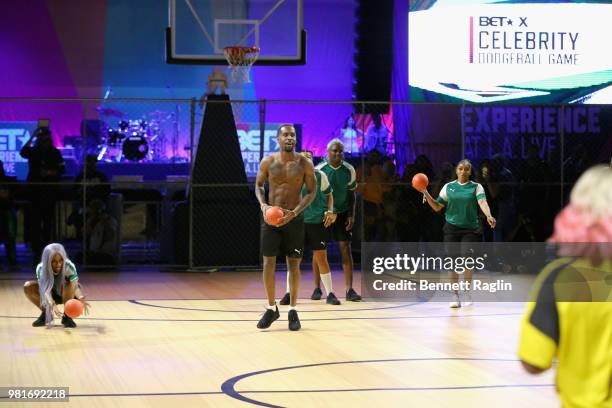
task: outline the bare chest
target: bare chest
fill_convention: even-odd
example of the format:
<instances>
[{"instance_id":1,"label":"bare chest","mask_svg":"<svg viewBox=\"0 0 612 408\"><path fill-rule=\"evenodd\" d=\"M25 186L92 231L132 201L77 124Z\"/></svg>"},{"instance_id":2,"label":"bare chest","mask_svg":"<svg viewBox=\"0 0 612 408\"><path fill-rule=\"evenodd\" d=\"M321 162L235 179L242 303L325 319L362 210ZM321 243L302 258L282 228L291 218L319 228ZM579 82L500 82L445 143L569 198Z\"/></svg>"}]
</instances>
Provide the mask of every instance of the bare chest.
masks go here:
<instances>
[{"instance_id":1,"label":"bare chest","mask_svg":"<svg viewBox=\"0 0 612 408\"><path fill-rule=\"evenodd\" d=\"M271 165L269 169L269 179L271 183L278 184L293 184L297 183L302 184L304 177L304 166L300 162L294 161L284 163L276 162Z\"/></svg>"}]
</instances>

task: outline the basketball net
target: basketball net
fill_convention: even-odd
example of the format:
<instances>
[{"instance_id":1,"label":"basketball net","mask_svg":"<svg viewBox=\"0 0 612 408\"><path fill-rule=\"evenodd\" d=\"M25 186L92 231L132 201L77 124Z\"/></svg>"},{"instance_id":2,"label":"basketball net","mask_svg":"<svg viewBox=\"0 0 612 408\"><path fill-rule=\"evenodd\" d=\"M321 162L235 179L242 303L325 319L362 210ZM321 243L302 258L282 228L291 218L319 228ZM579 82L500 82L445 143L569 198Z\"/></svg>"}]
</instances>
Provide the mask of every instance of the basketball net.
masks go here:
<instances>
[{"instance_id":1,"label":"basketball net","mask_svg":"<svg viewBox=\"0 0 612 408\"><path fill-rule=\"evenodd\" d=\"M242 84L243 83L250 83L249 75L251 67L258 58L260 51L259 47L237 46L224 47L224 55L231 69L231 75L233 82Z\"/></svg>"}]
</instances>

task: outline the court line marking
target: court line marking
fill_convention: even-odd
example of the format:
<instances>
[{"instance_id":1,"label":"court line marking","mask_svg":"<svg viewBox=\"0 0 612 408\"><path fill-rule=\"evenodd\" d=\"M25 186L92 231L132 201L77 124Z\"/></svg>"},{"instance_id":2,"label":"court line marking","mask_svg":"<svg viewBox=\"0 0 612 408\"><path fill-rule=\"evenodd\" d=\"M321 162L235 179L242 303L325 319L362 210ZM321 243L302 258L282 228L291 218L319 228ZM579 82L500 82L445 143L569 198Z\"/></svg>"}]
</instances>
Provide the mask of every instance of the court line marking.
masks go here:
<instances>
[{"instance_id":1,"label":"court line marking","mask_svg":"<svg viewBox=\"0 0 612 408\"><path fill-rule=\"evenodd\" d=\"M273 372L312 367L348 364L355 364L389 362L422 361L485 361L508 362L520 362L520 360L513 359L480 358L460 357L442 357L438 358L421 358L366 360L337 362L319 363L282 367L258 371L247 373L233 377L227 380L222 384L221 388L224 393L230 397L241 401L255 405L273 408L283 408L281 406L255 400L241 395L248 392L237 391L234 386L240 381L246 378ZM391 390L420 391L447 390L480 389L508 388L547 387L556 386L553 384L498 384L496 385L434 387L416 387L380 388L381 389L373 388L346 390L314 390L292 391L295 392L347 392Z\"/></svg>"},{"instance_id":2,"label":"court line marking","mask_svg":"<svg viewBox=\"0 0 612 408\"><path fill-rule=\"evenodd\" d=\"M259 297L245 297L223 298L160 298L138 299L141 301L183 301L222 301L229 300L227 301L246 300L256 300L261 301L265 298L261 296ZM113 302L124 301L128 301L131 299L91 299L87 298L91 301L102 301ZM297 300L312 300L309 298L300 298Z\"/></svg>"},{"instance_id":3,"label":"court line marking","mask_svg":"<svg viewBox=\"0 0 612 408\"><path fill-rule=\"evenodd\" d=\"M76 397L131 397L136 396L136 397L159 396L172 396L195 395L220 395L225 394L221 391L203 391L199 392L170 392L148 393L102 393L80 394L69 394L68 396L69 398ZM1 396L0 399L9 399L9 396ZM55 402L50 399L46 402Z\"/></svg>"},{"instance_id":4,"label":"court line marking","mask_svg":"<svg viewBox=\"0 0 612 408\"><path fill-rule=\"evenodd\" d=\"M331 321L354 320L396 320L419 319L452 318L475 317L510 316L523 315L522 311L514 313L473 314L467 315L456 314L454 315L438 315L416 316L389 316L367 317L348 317L299 319L302 321ZM170 322L225 322L229 323L236 322L258 322L260 319L172 319L150 318L105 318L79 317L78 320L101 321L125 321ZM15 319L35 319L37 316L22 316L0 315L0 318ZM285 319L280 319L277 321L288 321ZM249 311L252 313L256 313L256 311Z\"/></svg>"},{"instance_id":5,"label":"court line marking","mask_svg":"<svg viewBox=\"0 0 612 408\"><path fill-rule=\"evenodd\" d=\"M127 301L133 304L150 307L193 311L216 312L247 313L253 312L253 310L229 310L211 309L191 308L172 306L155 305L153 304L141 302L140 300L131 299ZM343 312L366 311L384 310L402 308L422 303L421 301L392 306L388 306L376 308L347 309L337 309L330 306L330 308L326 310L304 310L300 308L299 313L306 313L329 312ZM302 306L311 305L309 304L299 304Z\"/></svg>"},{"instance_id":6,"label":"court line marking","mask_svg":"<svg viewBox=\"0 0 612 408\"><path fill-rule=\"evenodd\" d=\"M498 384L500 385L480 386L435 387L412 388L410 387L393 387L371 388L347 389L302 390L249 390L239 391L240 394L255 394L316 393L353 392L390 391L422 391L476 389L499 388L522 388L545 387L551 387L555 384ZM202 391L200 392L181 392L137 393L103 393L81 394L69 394L69 398L76 397L138 397L161 396L178 396L201 395L228 395L222 391ZM1 396L0 399L9 399L9 396Z\"/></svg>"},{"instance_id":7,"label":"court line marking","mask_svg":"<svg viewBox=\"0 0 612 408\"><path fill-rule=\"evenodd\" d=\"M461 386L423 387L392 387L370 388L338 389L310 390L248 390L236 391L235 386L238 381L249 377L272 372L294 369L333 365L390 362L421 361L485 361L508 362L517 362L521 360L511 359L452 357L442 357L440 358L384 359L320 363L276 368L248 373L233 377L225 381L221 387L222 391L169 392L145 393L110 393L70 394L69 397L122 397L175 396L200 395L225 395L251 404L269 407L282 407L251 399L241 395L246 394L321 393L348 392L395 391L434 391L476 389L519 388L552 387L556 384L504 384ZM1 399L8 399L8 395L0 398Z\"/></svg>"}]
</instances>

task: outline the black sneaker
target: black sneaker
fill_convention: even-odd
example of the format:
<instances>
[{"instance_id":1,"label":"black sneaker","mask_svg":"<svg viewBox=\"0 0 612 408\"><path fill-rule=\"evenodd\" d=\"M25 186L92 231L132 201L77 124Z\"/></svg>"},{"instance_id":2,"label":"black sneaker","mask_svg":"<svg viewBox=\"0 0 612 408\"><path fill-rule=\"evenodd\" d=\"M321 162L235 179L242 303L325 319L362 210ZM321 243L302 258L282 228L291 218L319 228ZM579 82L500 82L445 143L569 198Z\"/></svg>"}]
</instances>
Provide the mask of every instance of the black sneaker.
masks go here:
<instances>
[{"instance_id":1,"label":"black sneaker","mask_svg":"<svg viewBox=\"0 0 612 408\"><path fill-rule=\"evenodd\" d=\"M287 292L280 301L279 304L282 305L289 305L290 303L290 294L291 293Z\"/></svg>"},{"instance_id":2,"label":"black sneaker","mask_svg":"<svg viewBox=\"0 0 612 408\"><path fill-rule=\"evenodd\" d=\"M32 324L33 327L40 327L45 325L46 323L46 314L43 310L41 314Z\"/></svg>"},{"instance_id":3,"label":"black sneaker","mask_svg":"<svg viewBox=\"0 0 612 408\"><path fill-rule=\"evenodd\" d=\"M337 298L333 292L332 292L328 294L326 301L327 304L334 305L340 305L341 303Z\"/></svg>"},{"instance_id":4,"label":"black sneaker","mask_svg":"<svg viewBox=\"0 0 612 408\"><path fill-rule=\"evenodd\" d=\"M261 329L265 329L269 327L276 320L280 317L279 310L278 312L278 308L275 304L275 310L267 309L259 321L257 325L257 328Z\"/></svg>"},{"instance_id":5,"label":"black sneaker","mask_svg":"<svg viewBox=\"0 0 612 408\"><path fill-rule=\"evenodd\" d=\"M316 287L318 288L315 288L311 296L311 300L320 300L322 296L322 292L320 288Z\"/></svg>"},{"instance_id":6,"label":"black sneaker","mask_svg":"<svg viewBox=\"0 0 612 408\"><path fill-rule=\"evenodd\" d=\"M350 288L346 293L346 300L355 302L363 300L362 299L362 297L358 294L356 292L353 288Z\"/></svg>"},{"instance_id":7,"label":"black sneaker","mask_svg":"<svg viewBox=\"0 0 612 408\"><path fill-rule=\"evenodd\" d=\"M288 318L289 324L288 323L289 330L294 331L300 330L301 326L300 321L296 309L291 309L288 314Z\"/></svg>"},{"instance_id":8,"label":"black sneaker","mask_svg":"<svg viewBox=\"0 0 612 408\"><path fill-rule=\"evenodd\" d=\"M68 316L64 315L63 315L62 319L62 323L65 328L73 328L77 327L77 326L73 319Z\"/></svg>"}]
</instances>

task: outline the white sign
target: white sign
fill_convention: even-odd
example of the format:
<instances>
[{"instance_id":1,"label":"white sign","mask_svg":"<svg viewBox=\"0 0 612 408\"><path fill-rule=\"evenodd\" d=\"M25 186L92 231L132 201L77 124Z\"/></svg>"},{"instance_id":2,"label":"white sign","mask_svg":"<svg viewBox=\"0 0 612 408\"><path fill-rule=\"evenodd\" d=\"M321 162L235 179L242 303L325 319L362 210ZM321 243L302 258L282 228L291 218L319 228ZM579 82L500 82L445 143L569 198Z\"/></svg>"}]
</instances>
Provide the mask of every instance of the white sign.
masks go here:
<instances>
[{"instance_id":1,"label":"white sign","mask_svg":"<svg viewBox=\"0 0 612 408\"><path fill-rule=\"evenodd\" d=\"M558 3L536 4L516 3L482 4L474 5L474 1L442 1L431 9L409 12L409 86L473 102L493 102L538 96L553 95L549 102L555 102L553 92L561 90L612 85L612 54L609 49L612 36L612 4Z\"/></svg>"}]
</instances>

